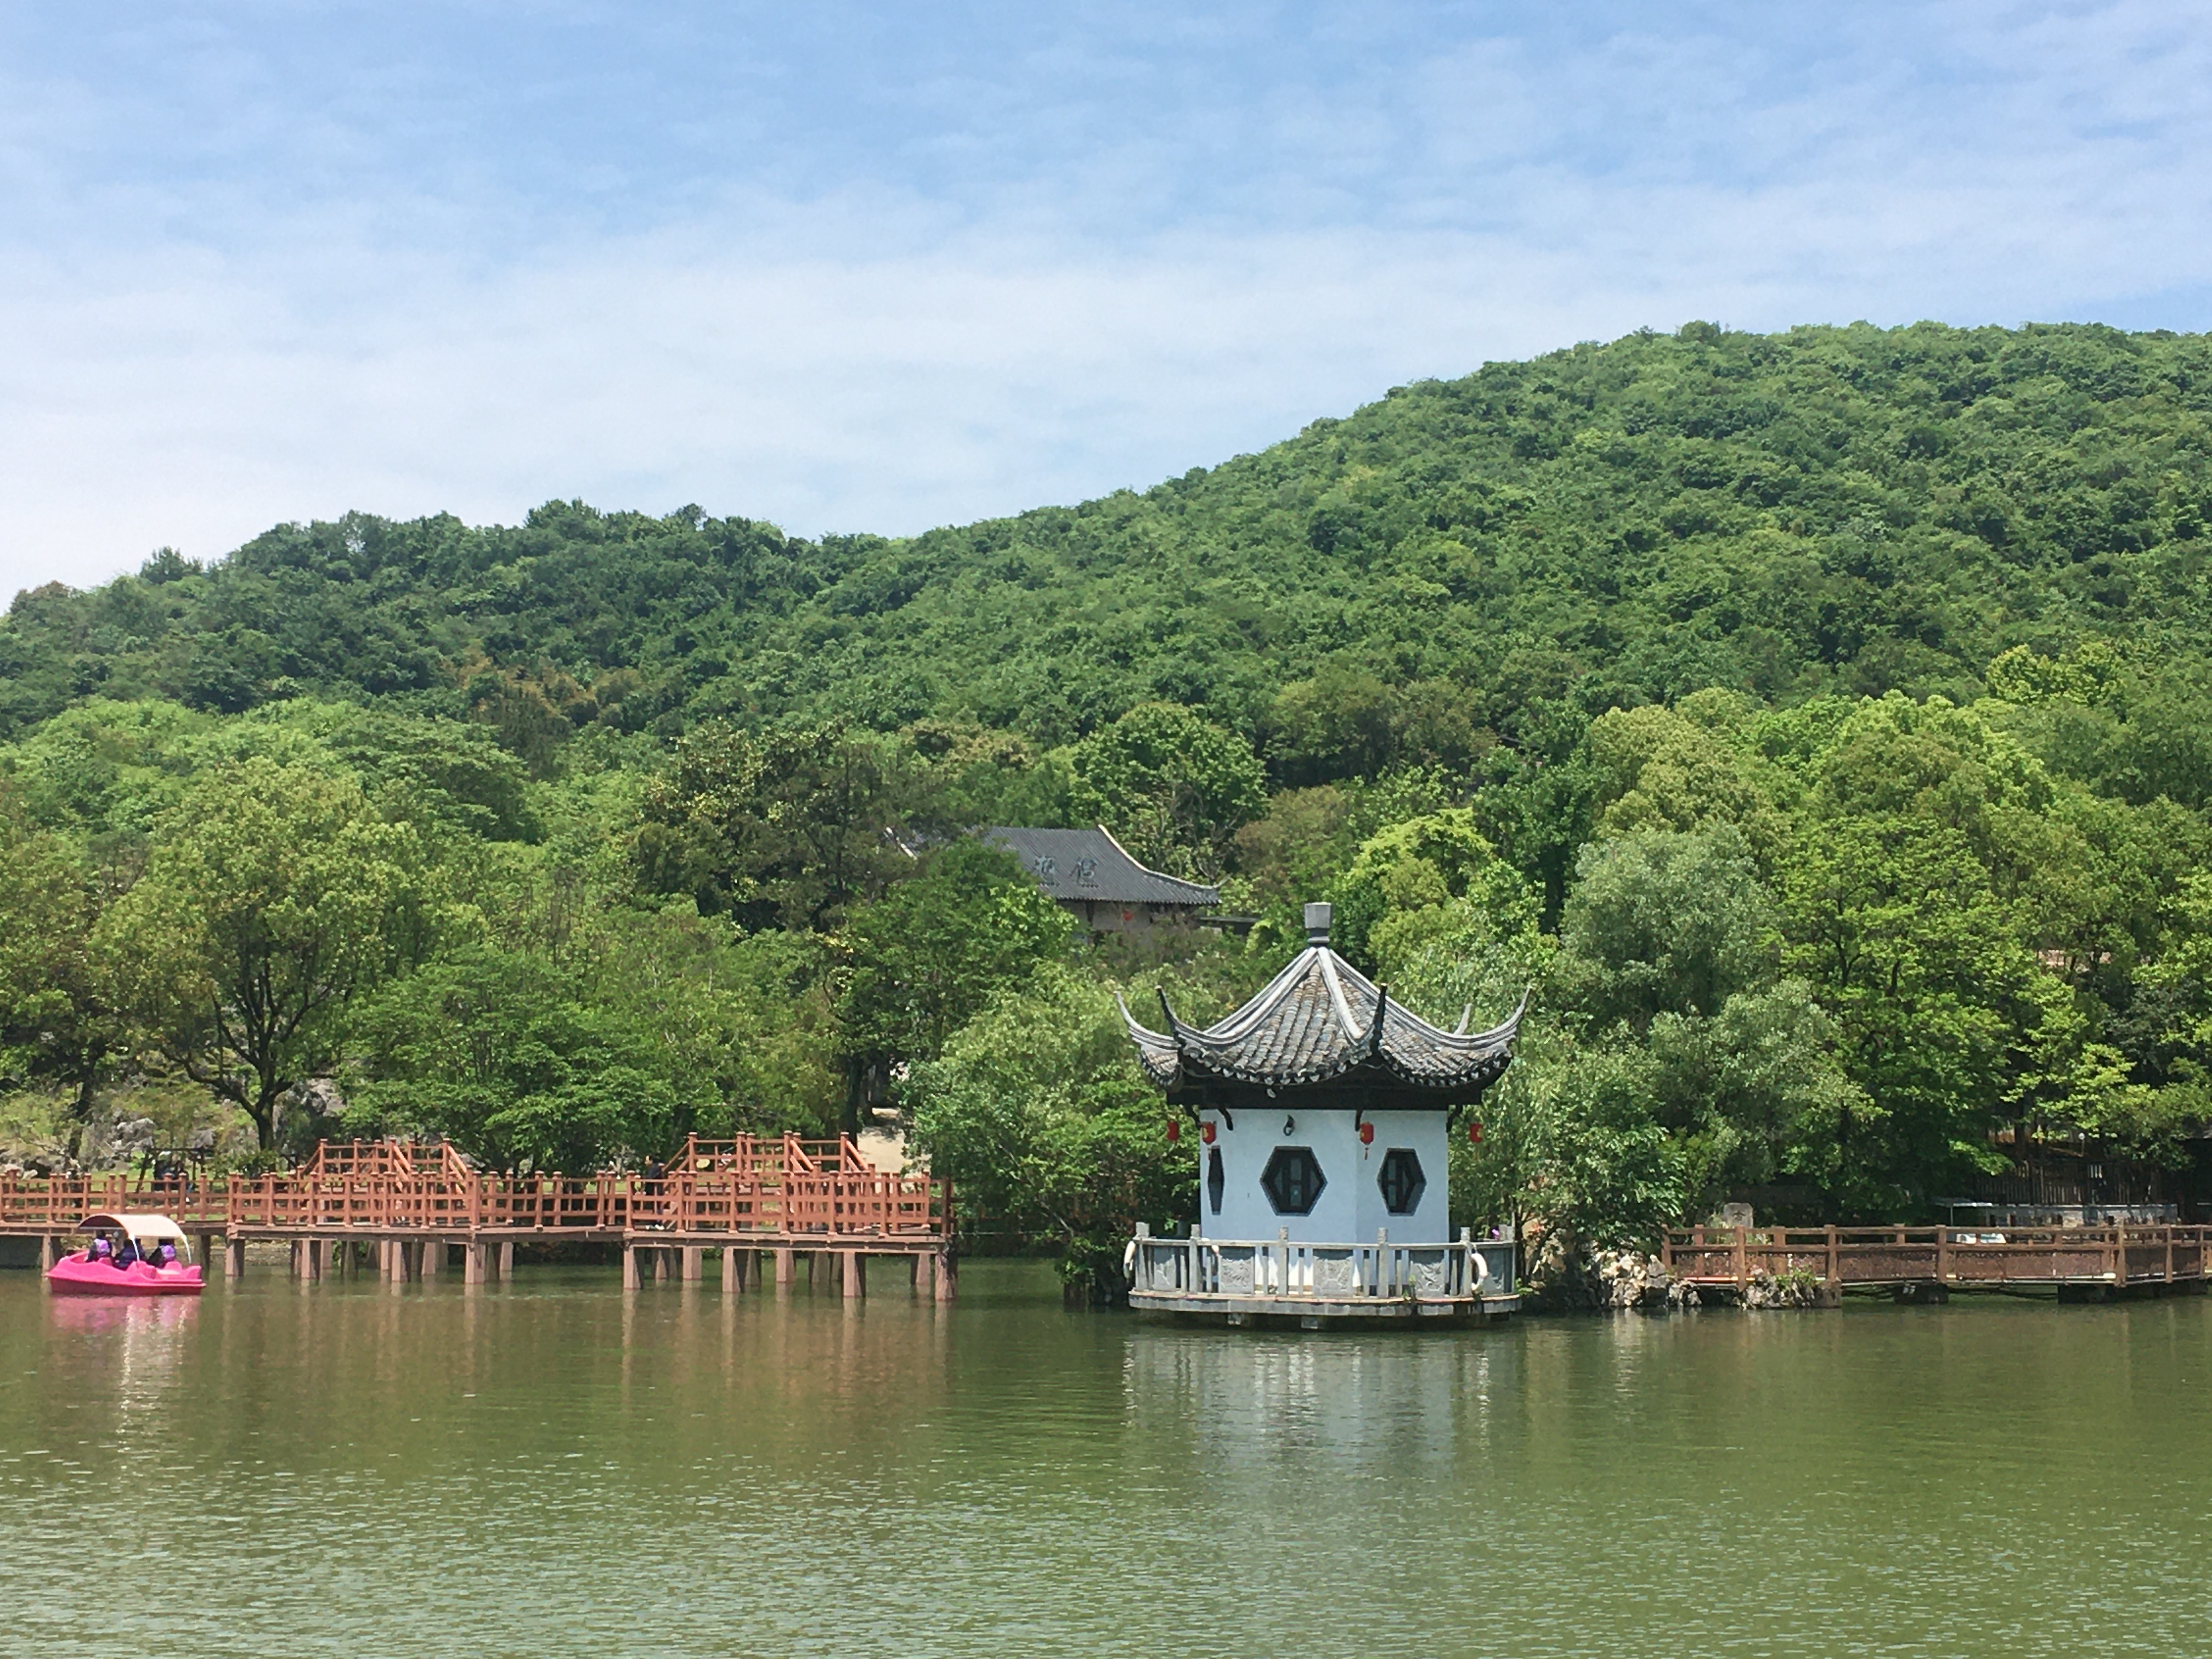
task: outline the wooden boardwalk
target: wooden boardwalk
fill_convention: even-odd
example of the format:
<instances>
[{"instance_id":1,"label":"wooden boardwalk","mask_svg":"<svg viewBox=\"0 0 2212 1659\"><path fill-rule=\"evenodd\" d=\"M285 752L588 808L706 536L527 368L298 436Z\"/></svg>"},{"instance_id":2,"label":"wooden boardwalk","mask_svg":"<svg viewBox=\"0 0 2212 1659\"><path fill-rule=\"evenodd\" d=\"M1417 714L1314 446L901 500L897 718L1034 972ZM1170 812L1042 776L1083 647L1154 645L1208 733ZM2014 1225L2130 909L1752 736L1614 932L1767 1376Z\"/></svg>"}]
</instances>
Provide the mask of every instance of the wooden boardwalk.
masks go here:
<instances>
[{"instance_id":1,"label":"wooden boardwalk","mask_svg":"<svg viewBox=\"0 0 2212 1659\"><path fill-rule=\"evenodd\" d=\"M2203 1289L2212 1261L2212 1226L2130 1225L2007 1228L1905 1227L1789 1229L1669 1229L1662 1246L1662 1260L1672 1277L1694 1286L1745 1291L1759 1275L1808 1278L1834 1297L1854 1287L1947 1296L1951 1291L2056 1287L2062 1294L2109 1296L2166 1287Z\"/></svg>"},{"instance_id":2,"label":"wooden boardwalk","mask_svg":"<svg viewBox=\"0 0 2212 1659\"><path fill-rule=\"evenodd\" d=\"M891 1256L912 1268L915 1288L949 1300L953 1288L951 1182L943 1177L884 1173L868 1164L849 1137L826 1141L790 1135L708 1140L694 1136L665 1174L501 1175L473 1170L450 1146L388 1141L324 1144L308 1164L288 1174L207 1182L134 1181L121 1176L73 1180L0 1179L0 1234L41 1239L41 1261L52 1260L88 1214L149 1210L171 1216L200 1242L204 1261L221 1248L227 1278L243 1274L248 1243L289 1243L293 1273L311 1279L368 1255L388 1278L434 1277L459 1249L468 1283L509 1276L517 1243L584 1242L621 1246L626 1286L653 1278L702 1280L709 1251L721 1253L723 1289L735 1292L765 1279L768 1266L780 1285L794 1283L803 1258L811 1278L827 1272L849 1297L864 1293L868 1257Z\"/></svg>"}]
</instances>

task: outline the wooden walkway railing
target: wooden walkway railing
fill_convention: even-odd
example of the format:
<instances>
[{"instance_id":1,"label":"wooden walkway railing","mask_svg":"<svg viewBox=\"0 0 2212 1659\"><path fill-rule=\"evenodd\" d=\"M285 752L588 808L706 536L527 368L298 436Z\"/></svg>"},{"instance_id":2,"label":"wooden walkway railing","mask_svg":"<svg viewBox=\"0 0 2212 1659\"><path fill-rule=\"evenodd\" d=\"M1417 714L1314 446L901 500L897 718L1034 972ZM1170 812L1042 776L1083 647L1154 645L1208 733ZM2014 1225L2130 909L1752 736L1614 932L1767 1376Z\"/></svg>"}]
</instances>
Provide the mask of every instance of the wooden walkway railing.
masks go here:
<instances>
[{"instance_id":1,"label":"wooden walkway railing","mask_svg":"<svg viewBox=\"0 0 2212 1659\"><path fill-rule=\"evenodd\" d=\"M1775 1277L1804 1273L1834 1289L1924 1285L1969 1288L2007 1285L2132 1285L2204 1281L2212 1267L2212 1226L2116 1225L2101 1227L1973 1229L1929 1227L1724 1229L1703 1227L1668 1230L1662 1257L1672 1277L1694 1285L1747 1286L1760 1269Z\"/></svg>"},{"instance_id":2,"label":"wooden walkway railing","mask_svg":"<svg viewBox=\"0 0 2212 1659\"><path fill-rule=\"evenodd\" d=\"M504 1175L474 1172L448 1147L419 1147L395 1142L329 1144L292 1174L230 1178L221 1183L145 1182L118 1176L75 1180L0 1179L0 1232L52 1234L70 1231L88 1213L147 1209L170 1215L192 1231L312 1235L514 1232L618 1237L632 1232L948 1237L952 1229L952 1183L942 1176L885 1174L869 1165L848 1138L827 1142L790 1135L707 1141L693 1137L664 1174Z\"/></svg>"}]
</instances>

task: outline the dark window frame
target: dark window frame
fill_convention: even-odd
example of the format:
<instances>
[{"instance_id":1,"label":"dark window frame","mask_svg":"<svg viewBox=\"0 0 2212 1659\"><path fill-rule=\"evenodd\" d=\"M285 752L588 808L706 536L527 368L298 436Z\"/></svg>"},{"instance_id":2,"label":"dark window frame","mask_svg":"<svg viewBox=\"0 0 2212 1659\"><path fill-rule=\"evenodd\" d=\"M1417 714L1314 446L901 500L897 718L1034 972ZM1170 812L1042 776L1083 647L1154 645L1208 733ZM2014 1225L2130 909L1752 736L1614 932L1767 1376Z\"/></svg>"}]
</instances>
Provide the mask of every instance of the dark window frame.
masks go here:
<instances>
[{"instance_id":1,"label":"dark window frame","mask_svg":"<svg viewBox=\"0 0 2212 1659\"><path fill-rule=\"evenodd\" d=\"M1387 1150L1377 1170L1376 1183L1387 1212L1395 1215L1409 1215L1417 1212L1426 1188L1426 1176L1415 1148L1393 1147ZM1409 1184L1402 1178L1408 1165L1412 1175Z\"/></svg>"},{"instance_id":2,"label":"dark window frame","mask_svg":"<svg viewBox=\"0 0 2212 1659\"><path fill-rule=\"evenodd\" d=\"M1328 1183L1326 1173L1310 1146L1277 1146L1270 1155L1261 1178L1261 1187L1274 1212L1279 1215L1310 1216ZM1293 1185L1285 1181L1292 1170L1297 1171ZM1309 1175L1312 1182L1310 1188L1305 1184Z\"/></svg>"}]
</instances>

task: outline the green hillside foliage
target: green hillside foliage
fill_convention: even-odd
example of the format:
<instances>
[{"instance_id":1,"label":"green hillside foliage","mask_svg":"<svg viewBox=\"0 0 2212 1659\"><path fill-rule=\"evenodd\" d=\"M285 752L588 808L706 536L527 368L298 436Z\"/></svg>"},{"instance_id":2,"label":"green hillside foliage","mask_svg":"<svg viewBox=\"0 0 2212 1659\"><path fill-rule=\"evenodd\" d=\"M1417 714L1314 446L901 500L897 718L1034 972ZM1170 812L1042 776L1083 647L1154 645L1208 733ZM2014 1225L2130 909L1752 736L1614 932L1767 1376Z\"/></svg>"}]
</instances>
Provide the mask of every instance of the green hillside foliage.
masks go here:
<instances>
[{"instance_id":1,"label":"green hillside foliage","mask_svg":"<svg viewBox=\"0 0 2212 1659\"><path fill-rule=\"evenodd\" d=\"M1346 951L1444 1018L1499 1016L1535 987L1524 1052L1454 1181L1464 1220L1534 1216L1589 1239L1639 1237L1754 1188L1834 1218L1899 1215L2070 1143L2141 1167L2183 1166L2207 1117L2212 777L2212 341L2100 329L1807 328L1759 337L1697 324L1409 386L1270 449L1150 489L910 538L793 538L762 522L544 506L514 528L364 516L274 529L206 568L166 551L102 588L19 593L0 629L0 1061L24 1147L112 1155L120 1120L188 1083L278 1149L340 1127L309 1103L343 1096L346 1128L434 1130L502 1164L650 1158L691 1130L847 1125L896 1109L1010 1231L1054 1241L1073 1274L1105 1273L1113 1231L1187 1201L1186 1158L1135 1134L1144 1096L1100 1036L1103 992L1169 982L1194 1016L1222 1012L1280 963L1305 899L1334 898ZM979 823L1091 823L1261 919L1249 942L1070 943L1010 864L962 840Z\"/></svg>"}]
</instances>

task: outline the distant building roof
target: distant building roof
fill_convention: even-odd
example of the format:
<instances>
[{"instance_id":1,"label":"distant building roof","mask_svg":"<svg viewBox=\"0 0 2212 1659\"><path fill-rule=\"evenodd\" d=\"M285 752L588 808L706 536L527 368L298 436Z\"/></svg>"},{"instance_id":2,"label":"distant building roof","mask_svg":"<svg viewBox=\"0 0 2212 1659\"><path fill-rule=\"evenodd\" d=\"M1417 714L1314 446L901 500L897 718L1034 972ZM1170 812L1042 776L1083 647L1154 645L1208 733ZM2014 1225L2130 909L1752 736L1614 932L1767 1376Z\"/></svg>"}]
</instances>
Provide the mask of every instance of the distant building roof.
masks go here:
<instances>
[{"instance_id":1,"label":"distant building roof","mask_svg":"<svg viewBox=\"0 0 2212 1659\"><path fill-rule=\"evenodd\" d=\"M1114 904L1139 903L1196 908L1219 902L1218 888L1185 881L1150 870L1135 860L1103 826L1087 830L1001 827L982 830L982 838L1012 852L1048 895L1063 901L1087 901Z\"/></svg>"},{"instance_id":2,"label":"distant building roof","mask_svg":"<svg viewBox=\"0 0 2212 1659\"><path fill-rule=\"evenodd\" d=\"M1170 1030L1153 1032L1121 1010L1145 1072L1174 1099L1203 1096L1209 1083L1240 1085L1274 1091L1345 1081L1423 1095L1440 1103L1474 1098L1509 1067L1522 1010L1488 1030L1468 1034L1463 1013L1460 1030L1449 1032L1430 1024L1396 1002L1328 947L1329 906L1308 906L1309 945L1243 1008L1207 1030L1184 1025L1162 1000Z\"/></svg>"}]
</instances>

